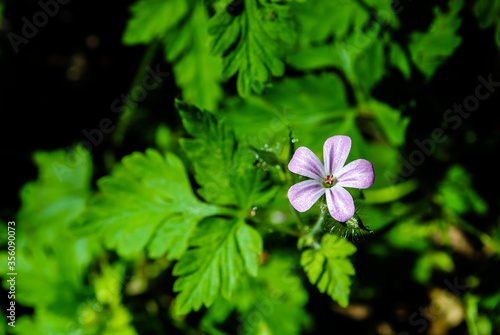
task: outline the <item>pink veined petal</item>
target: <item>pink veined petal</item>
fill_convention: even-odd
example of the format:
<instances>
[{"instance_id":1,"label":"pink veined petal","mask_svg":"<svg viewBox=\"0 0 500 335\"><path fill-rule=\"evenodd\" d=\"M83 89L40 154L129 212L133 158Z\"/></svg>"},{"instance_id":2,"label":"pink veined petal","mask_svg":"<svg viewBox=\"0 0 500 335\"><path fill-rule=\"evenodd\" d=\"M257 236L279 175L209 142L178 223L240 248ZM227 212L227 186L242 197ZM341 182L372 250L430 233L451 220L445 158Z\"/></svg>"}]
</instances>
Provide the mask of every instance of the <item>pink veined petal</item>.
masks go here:
<instances>
[{"instance_id":1,"label":"pink veined petal","mask_svg":"<svg viewBox=\"0 0 500 335\"><path fill-rule=\"evenodd\" d=\"M373 167L372 163L364 159L359 159L349 163L345 166L338 172L337 177L337 185L344 187L349 187L361 189L365 189L373 185L374 180L375 176Z\"/></svg>"},{"instance_id":2,"label":"pink veined petal","mask_svg":"<svg viewBox=\"0 0 500 335\"><path fill-rule=\"evenodd\" d=\"M332 217L336 220L340 222L345 222L351 218L352 218L355 212L354 202L352 197L349 192L342 187L337 184L333 187L329 189L326 189L326 200L329 211Z\"/></svg>"},{"instance_id":3,"label":"pink veined petal","mask_svg":"<svg viewBox=\"0 0 500 335\"><path fill-rule=\"evenodd\" d=\"M337 135L327 139L324 144L323 151L323 155L325 166L325 173L328 175L336 175L336 172L340 170L344 165L346 161L350 151L351 147L351 141L350 137L342 135Z\"/></svg>"},{"instance_id":4,"label":"pink veined petal","mask_svg":"<svg viewBox=\"0 0 500 335\"><path fill-rule=\"evenodd\" d=\"M311 208L314 203L325 193L325 190L319 182L315 180L307 180L298 183L289 188L288 197L290 202L295 209L300 212L304 212Z\"/></svg>"},{"instance_id":5,"label":"pink veined petal","mask_svg":"<svg viewBox=\"0 0 500 335\"><path fill-rule=\"evenodd\" d=\"M324 169L323 165L319 159L311 150L306 147L299 147L295 152L287 168L292 172L304 176L312 178L321 182L324 177Z\"/></svg>"}]
</instances>

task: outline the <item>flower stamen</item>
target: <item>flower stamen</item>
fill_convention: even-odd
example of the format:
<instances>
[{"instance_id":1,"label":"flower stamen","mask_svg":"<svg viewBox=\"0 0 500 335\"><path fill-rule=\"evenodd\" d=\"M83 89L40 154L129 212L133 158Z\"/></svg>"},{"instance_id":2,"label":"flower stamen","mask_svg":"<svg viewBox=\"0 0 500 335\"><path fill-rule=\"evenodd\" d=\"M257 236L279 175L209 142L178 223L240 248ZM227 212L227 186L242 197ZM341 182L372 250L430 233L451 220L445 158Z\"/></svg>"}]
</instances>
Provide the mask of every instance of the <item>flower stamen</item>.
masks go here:
<instances>
[{"instance_id":1,"label":"flower stamen","mask_svg":"<svg viewBox=\"0 0 500 335\"><path fill-rule=\"evenodd\" d=\"M335 177L334 179L333 175L329 175L325 177L324 183L327 187L328 186L332 187L335 181Z\"/></svg>"}]
</instances>

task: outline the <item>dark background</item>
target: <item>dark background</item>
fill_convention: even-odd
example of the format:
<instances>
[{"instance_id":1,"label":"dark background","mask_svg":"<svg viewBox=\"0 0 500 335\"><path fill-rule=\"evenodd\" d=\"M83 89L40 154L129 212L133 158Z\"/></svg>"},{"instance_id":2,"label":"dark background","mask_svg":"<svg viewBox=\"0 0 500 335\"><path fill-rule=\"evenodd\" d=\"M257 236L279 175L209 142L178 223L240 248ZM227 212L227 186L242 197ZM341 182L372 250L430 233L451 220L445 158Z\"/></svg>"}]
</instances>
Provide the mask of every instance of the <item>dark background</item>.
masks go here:
<instances>
[{"instance_id":1,"label":"dark background","mask_svg":"<svg viewBox=\"0 0 500 335\"><path fill-rule=\"evenodd\" d=\"M109 118L116 124L118 115L111 110L110 104L122 94L127 94L144 52L144 47L126 47L121 44L121 38L129 15L128 7L133 1L72 1L60 7L58 14L49 20L27 44L21 44L16 55L7 37L8 31L22 36L23 16L32 21L33 15L41 9L36 1L17 1L6 1L1 34L0 83L0 100L2 115L1 130L2 158L5 180L2 187L4 214L7 218L14 215L19 205L18 190L26 181L36 179L37 172L31 157L34 150L51 150L66 147L86 139L82 131L97 128L102 118ZM106 135L102 144L93 148L93 158L97 160L111 143L111 136ZM176 87L165 82L163 87ZM174 80L171 75L166 81Z\"/></svg>"},{"instance_id":2,"label":"dark background","mask_svg":"<svg viewBox=\"0 0 500 335\"><path fill-rule=\"evenodd\" d=\"M134 1L71 1L65 5L60 5L60 11L26 44L21 44L19 53L15 54L6 34L12 32L21 35L24 15L31 21L34 13L41 10L36 1L15 0L6 2L0 34L0 92L2 163L3 172L1 217L4 221L13 219L19 206L18 191L25 182L36 178L37 172L31 158L34 151L63 148L85 139L81 131L96 128L103 117L117 121L117 115L111 111L110 103L128 91L145 51L145 47L125 47L120 42L129 15L128 6ZM459 33L463 39L460 46L428 83L416 68L412 67L412 80L407 83L395 69L375 88L375 96L380 100L396 104L419 97L415 107L403 112L411 117L404 157L416 148L413 140L429 138L433 129L443 126L443 113L455 103L462 103L467 96L473 95L480 75L486 78L492 72L494 81L500 81L500 61L499 52L494 42L494 27L479 31L476 17L472 14L475 1L467 1L461 15L463 21ZM441 154L430 156L415 174L423 186L414 197L424 197L431 192L451 164L461 163L471 173L474 187L489 204L488 216L474 224L478 229L498 225L500 202L498 187L500 170L498 163L500 136L500 87L470 115L457 130L447 129L447 134L451 139L438 148ZM430 2L403 2L406 7L399 16L401 21L400 43L406 45L409 31L426 29L433 17L432 6L446 1ZM172 98L178 94L172 76L171 75L151 99L163 99L164 109L156 110L144 124L144 131L158 120L173 119ZM107 150L116 150L118 157L135 150L143 150L149 143L134 140L142 138L132 133L121 147L112 147L111 136L106 136L102 145L94 147L93 156L98 176L103 168L102 153ZM395 272L377 278L388 282L378 284L389 292L391 285L406 285L407 298L417 306L426 305L419 287L399 277L395 268ZM308 306L313 315L322 312L314 306L325 306L330 298L309 287L310 299ZM384 314L398 298L388 296L386 300L380 302L376 314ZM332 328L332 320L317 317L317 329ZM371 269L360 269L357 278L373 282L377 277L360 271ZM355 333L359 323L343 319L343 326ZM455 333L464 333L464 324ZM162 53L160 49L156 57L161 61ZM362 247L357 257L363 257ZM492 274L499 270L492 267Z\"/></svg>"}]
</instances>

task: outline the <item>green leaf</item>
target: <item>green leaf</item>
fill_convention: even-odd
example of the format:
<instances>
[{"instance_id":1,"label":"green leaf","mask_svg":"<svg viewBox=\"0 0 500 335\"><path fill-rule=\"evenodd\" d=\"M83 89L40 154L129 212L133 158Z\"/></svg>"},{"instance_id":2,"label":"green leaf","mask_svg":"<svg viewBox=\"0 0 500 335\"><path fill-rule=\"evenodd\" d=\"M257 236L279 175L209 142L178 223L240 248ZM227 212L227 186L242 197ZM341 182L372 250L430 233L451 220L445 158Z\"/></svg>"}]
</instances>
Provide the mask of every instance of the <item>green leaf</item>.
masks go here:
<instances>
[{"instance_id":1,"label":"green leaf","mask_svg":"<svg viewBox=\"0 0 500 335\"><path fill-rule=\"evenodd\" d=\"M443 64L447 58L451 56L455 50L461 43L461 37L457 36L457 31L462 21L459 17L459 13L464 4L464 0L449 0L449 13L442 13L438 7L434 8L435 17L427 32L423 33L419 32L413 32L410 37L409 49L412 60L420 71L429 79L430 79L439 66Z\"/></svg>"},{"instance_id":2,"label":"green leaf","mask_svg":"<svg viewBox=\"0 0 500 335\"><path fill-rule=\"evenodd\" d=\"M266 172L254 166L255 158L255 153L238 145L233 131L226 124L225 120L220 120L212 114L181 102L177 101L176 105L179 110L184 126L188 133L196 138L190 139L181 139L180 143L187 156L193 164L196 179L201 188L197 192L208 201L226 205L235 205L243 209L249 209L253 206L267 204L274 196L274 190Z\"/></svg>"},{"instance_id":3,"label":"green leaf","mask_svg":"<svg viewBox=\"0 0 500 335\"><path fill-rule=\"evenodd\" d=\"M76 227L97 233L103 238L107 247L116 250L120 255L125 256L133 255L147 246L151 257L158 257L165 254L172 259L178 259L186 250L189 237L199 221L206 217L217 214L219 209L215 206L201 202L194 195L182 162L177 156L169 153L164 156L149 148L145 154L137 152L123 158L122 163L114 168L110 176L103 177L98 182L100 192L95 198L89 209L84 215Z\"/></svg>"},{"instance_id":4,"label":"green leaf","mask_svg":"<svg viewBox=\"0 0 500 335\"><path fill-rule=\"evenodd\" d=\"M339 53L329 45L322 45L318 46L313 46L293 51L286 55L286 63L296 69L304 71L310 70L314 70L329 67L342 67L342 62Z\"/></svg>"},{"instance_id":5,"label":"green leaf","mask_svg":"<svg viewBox=\"0 0 500 335\"><path fill-rule=\"evenodd\" d=\"M165 59L172 64L176 82L182 88L183 98L203 108L214 109L217 105L223 94L220 82L221 81L222 65L219 58L211 55L208 43L208 15L207 10L201 1L183 0L140 0L131 7L133 16L129 21L123 39L124 43L130 45L142 43L152 43L157 40L161 40L165 45Z\"/></svg>"},{"instance_id":6,"label":"green leaf","mask_svg":"<svg viewBox=\"0 0 500 335\"><path fill-rule=\"evenodd\" d=\"M260 234L256 230L249 226L245 224L240 227L237 231L236 236L238 244L242 250L246 250L249 252L242 253L243 260L247 270L250 275L255 276L257 275L258 264L259 262L258 258L258 254L262 252L262 240Z\"/></svg>"},{"instance_id":7,"label":"green leaf","mask_svg":"<svg viewBox=\"0 0 500 335\"><path fill-rule=\"evenodd\" d=\"M355 271L350 261L347 257L351 255L356 251L356 247L350 242L335 235L327 234L322 237L321 244L317 249L307 249L302 254L301 263L311 283L317 286L320 292L325 292L334 300L344 307L348 306L351 282L350 275L354 275Z\"/></svg>"},{"instance_id":8,"label":"green leaf","mask_svg":"<svg viewBox=\"0 0 500 335\"><path fill-rule=\"evenodd\" d=\"M130 10L132 14L132 18L128 22L123 37L123 44L130 45L144 43L146 44L162 37L169 29L173 27L188 13L189 5L188 0L139 0L131 6Z\"/></svg>"},{"instance_id":9,"label":"green leaf","mask_svg":"<svg viewBox=\"0 0 500 335\"><path fill-rule=\"evenodd\" d=\"M493 0L478 0L476 3L474 8L477 19L478 19L480 28L483 29L490 27L492 24L497 23L500 15L500 2ZM498 28L498 23L497 25Z\"/></svg>"},{"instance_id":10,"label":"green leaf","mask_svg":"<svg viewBox=\"0 0 500 335\"><path fill-rule=\"evenodd\" d=\"M377 121L390 143L394 146L400 146L405 143L406 129L410 121L409 117L402 117L401 112L384 103L375 100L371 100L362 107L367 109L374 114Z\"/></svg>"},{"instance_id":11,"label":"green leaf","mask_svg":"<svg viewBox=\"0 0 500 335\"><path fill-rule=\"evenodd\" d=\"M440 231L439 228L438 223L434 221L424 225L418 217L412 217L412 218L399 222L384 236L390 244L397 248L413 250L413 251L422 253L430 247L431 242L430 237Z\"/></svg>"},{"instance_id":12,"label":"green leaf","mask_svg":"<svg viewBox=\"0 0 500 335\"><path fill-rule=\"evenodd\" d=\"M211 47L213 54L223 56L223 78L228 79L237 73L237 89L240 96L247 97L251 92L261 93L269 80L271 75L277 77L282 76L284 72L284 64L282 60L284 56L284 48L294 43L295 37L294 23L287 3L259 0L243 0L244 9L242 13L238 15L233 14L224 8L220 9L214 17L209 21L209 33L213 36Z\"/></svg>"},{"instance_id":13,"label":"green leaf","mask_svg":"<svg viewBox=\"0 0 500 335\"><path fill-rule=\"evenodd\" d=\"M197 191L202 197L211 202L215 202L221 204L235 204L235 198L234 191L231 187L231 180L232 176L235 172L235 167L233 162L237 146L236 140L233 131L228 127L224 121L220 121L212 114L207 111L202 111L193 106L177 101L176 104L182 119L184 127L188 133L195 137L194 139L181 139L180 144L187 156L193 164L196 179L201 188Z\"/></svg>"},{"instance_id":14,"label":"green leaf","mask_svg":"<svg viewBox=\"0 0 500 335\"><path fill-rule=\"evenodd\" d=\"M203 316L203 317L200 323L202 330L206 333L212 335L226 335L227 333L223 331L218 329L218 325L223 324L225 320L229 318L234 309L234 305L225 299L219 296Z\"/></svg>"},{"instance_id":15,"label":"green leaf","mask_svg":"<svg viewBox=\"0 0 500 335\"><path fill-rule=\"evenodd\" d=\"M377 38L378 34L378 26L374 26L368 34L362 31L356 31L342 46L343 53L342 56L345 60L344 68L351 81L368 91L385 75L385 59L384 42ZM367 40L359 45L358 40Z\"/></svg>"},{"instance_id":16,"label":"green leaf","mask_svg":"<svg viewBox=\"0 0 500 335\"><path fill-rule=\"evenodd\" d=\"M423 284L427 284L431 277L434 269L438 269L445 272L450 272L454 270L454 263L452 258L448 253L441 251L434 251L432 252L428 252L420 256L417 261L413 270L413 277L419 282Z\"/></svg>"},{"instance_id":17,"label":"green leaf","mask_svg":"<svg viewBox=\"0 0 500 335\"><path fill-rule=\"evenodd\" d=\"M92 173L92 162L88 151L82 147L78 146L71 151L59 150L52 152L38 152L33 156L39 170L38 180L26 184L21 188L20 195L22 205L18 215L18 220L23 223L23 232L36 239L41 239L48 242L52 241L56 232L72 221L85 209L86 203L90 195L90 181Z\"/></svg>"},{"instance_id":18,"label":"green leaf","mask_svg":"<svg viewBox=\"0 0 500 335\"><path fill-rule=\"evenodd\" d=\"M18 270L20 275L16 281L16 289L24 290L25 294L17 295L16 299L26 305L35 307L33 315L23 316L16 321L15 334L38 335L51 334L117 334L132 335L137 334L131 323L132 319L131 313L121 304L121 288L124 271L109 270L105 267L102 275L94 279L92 285L84 285L85 273L78 272L78 282L69 282L68 277L75 275L75 261L71 259L77 253L84 250L72 250L71 245L76 242L67 235L61 235L58 244L62 246L48 253L46 248L30 248L32 252L29 257L18 258L19 263L24 266ZM52 289L57 286L57 290Z\"/></svg>"},{"instance_id":19,"label":"green leaf","mask_svg":"<svg viewBox=\"0 0 500 335\"><path fill-rule=\"evenodd\" d=\"M305 308L308 299L308 295L301 279L294 270L296 266L296 260L282 252L276 252L269 255L270 261L259 269L259 276L255 278L244 278L241 288L231 301L234 303L239 314L241 332L246 335L255 334L268 334L290 334L301 334L310 327L312 319ZM260 322L255 322L257 318Z\"/></svg>"},{"instance_id":20,"label":"green leaf","mask_svg":"<svg viewBox=\"0 0 500 335\"><path fill-rule=\"evenodd\" d=\"M219 294L226 298L230 298L234 291L241 275L245 274L256 275L258 263L258 253L262 252L262 240L259 233L242 221L219 218L209 218L202 223L194 233L190 240L190 248L174 267L173 274L179 277L174 284L174 291L180 294L176 297L175 308L176 313L180 315L186 314L193 310L199 310L202 305L208 306L212 305Z\"/></svg>"},{"instance_id":21,"label":"green leaf","mask_svg":"<svg viewBox=\"0 0 500 335\"><path fill-rule=\"evenodd\" d=\"M458 214L463 214L467 212L472 211L478 214L483 215L487 213L488 207L486 203L477 192L473 189L471 177L463 167L459 165L453 165L448 171L444 179L439 186L440 201L444 207Z\"/></svg>"},{"instance_id":22,"label":"green leaf","mask_svg":"<svg viewBox=\"0 0 500 335\"><path fill-rule=\"evenodd\" d=\"M16 228L16 271L19 275L16 279L16 289L25 293L16 295L16 302L34 308L34 315L24 316L16 320L16 334L40 334L63 333L80 330L89 334L98 334L98 331L90 331L86 324L74 320L80 320L79 309L83 301L93 298L92 289L86 283L89 266L99 250L99 245L89 238L78 238L67 228L85 208L90 194L90 181L92 170L91 160L88 151L79 146L71 151L59 150L52 152L37 152L33 157L39 168L39 175L36 181L27 183L22 189L21 194L22 205L18 217ZM4 285L8 283L4 277ZM110 320L102 315L104 320Z\"/></svg>"},{"instance_id":23,"label":"green leaf","mask_svg":"<svg viewBox=\"0 0 500 335\"><path fill-rule=\"evenodd\" d=\"M18 241L18 250L16 254L16 270L20 275L16 280L16 288L25 293L16 296L16 301L24 305L42 308L51 308L58 313L66 313L69 317L74 311L75 300L81 296L89 293L83 285L87 267L92 259L91 255L94 248L88 239L84 238L77 239L66 230L60 229L53 234L58 243L53 243L48 240L37 240L28 242L24 238ZM67 295L61 295L60 292L72 292ZM58 290L53 290L54 286L58 286ZM8 282L4 281L5 287ZM18 230L23 229L18 226Z\"/></svg>"},{"instance_id":24,"label":"green leaf","mask_svg":"<svg viewBox=\"0 0 500 335\"><path fill-rule=\"evenodd\" d=\"M479 314L479 305L481 301L480 297L471 293L467 293L464 298L466 313L465 317L469 334L474 335L492 335L492 322L484 315Z\"/></svg>"},{"instance_id":25,"label":"green leaf","mask_svg":"<svg viewBox=\"0 0 500 335\"><path fill-rule=\"evenodd\" d=\"M269 261L259 268L259 275L255 278L247 276L243 277L239 280L240 285L230 301L219 297L204 315L201 323L204 331L210 334L222 335L226 333L217 329L218 325L223 324L233 311L238 314L238 329L240 334L248 335L267 334L286 334L293 335L302 333L310 328L312 319L305 309L308 299L308 294L299 275L296 271L296 259L288 254L278 251L269 255Z\"/></svg>"},{"instance_id":26,"label":"green leaf","mask_svg":"<svg viewBox=\"0 0 500 335\"><path fill-rule=\"evenodd\" d=\"M221 81L222 65L219 58L210 54L209 46L207 41L209 37L207 30L208 20L208 14L206 8L201 2L197 2L187 19L180 23L176 28L171 30L166 34L165 41L165 52L167 60L174 64L173 68L177 84L183 89L183 99L202 108L211 110L215 109L223 94L220 82Z\"/></svg>"},{"instance_id":27,"label":"green leaf","mask_svg":"<svg viewBox=\"0 0 500 335\"><path fill-rule=\"evenodd\" d=\"M390 59L390 63L394 66L399 69L405 78L406 79L410 79L411 69L410 63L407 56L401 47L397 43L389 42L390 49L390 53L389 57Z\"/></svg>"},{"instance_id":28,"label":"green leaf","mask_svg":"<svg viewBox=\"0 0 500 335\"><path fill-rule=\"evenodd\" d=\"M294 139L298 139L297 146L306 146L316 153L322 153L324 140L336 134L342 134L342 131L348 131L344 135L355 136L358 129L350 127L356 123L344 124L344 120L354 121L354 114L355 110L350 108L346 100L346 91L342 82L338 75L330 73L323 73L316 75L308 75L296 78L286 78L271 88L266 90L264 96L254 96L244 100L238 99L230 100L224 111L224 116L234 129L236 133L253 147L260 149L287 136L292 129ZM358 143L353 149L362 151L363 144Z\"/></svg>"},{"instance_id":29,"label":"green leaf","mask_svg":"<svg viewBox=\"0 0 500 335\"><path fill-rule=\"evenodd\" d=\"M354 87L363 89L366 93L385 75L385 47L386 41L381 38L382 31L388 26L397 29L399 25L398 18L391 7L391 3L383 0L370 0L362 2L337 0L325 2L316 0L312 0L302 3L291 6L297 14L299 30L299 47L291 51L287 58L287 62L295 68L303 70L319 69L327 67L341 68Z\"/></svg>"},{"instance_id":30,"label":"green leaf","mask_svg":"<svg viewBox=\"0 0 500 335\"><path fill-rule=\"evenodd\" d=\"M355 1L335 0L325 2L320 0L306 0L308 1L292 3L292 8L297 17L300 35L299 36L300 44L304 45L311 44L316 44L323 41L332 36L339 38L343 38L353 29L357 30L362 28L366 24L370 18L368 11L364 9L360 3Z\"/></svg>"}]
</instances>

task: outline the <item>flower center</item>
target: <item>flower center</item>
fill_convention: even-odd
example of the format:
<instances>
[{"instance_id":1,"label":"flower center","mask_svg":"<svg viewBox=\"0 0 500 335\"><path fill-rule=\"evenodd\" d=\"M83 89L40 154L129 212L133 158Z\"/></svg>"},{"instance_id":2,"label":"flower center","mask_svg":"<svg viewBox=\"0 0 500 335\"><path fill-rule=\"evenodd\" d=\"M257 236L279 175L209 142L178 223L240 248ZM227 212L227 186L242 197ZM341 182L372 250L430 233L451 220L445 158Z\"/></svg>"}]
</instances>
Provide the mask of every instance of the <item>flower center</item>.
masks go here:
<instances>
[{"instance_id":1,"label":"flower center","mask_svg":"<svg viewBox=\"0 0 500 335\"><path fill-rule=\"evenodd\" d=\"M333 175L327 175L325 179L323 184L326 188L330 188L334 185L335 181L335 177L334 179Z\"/></svg>"}]
</instances>

